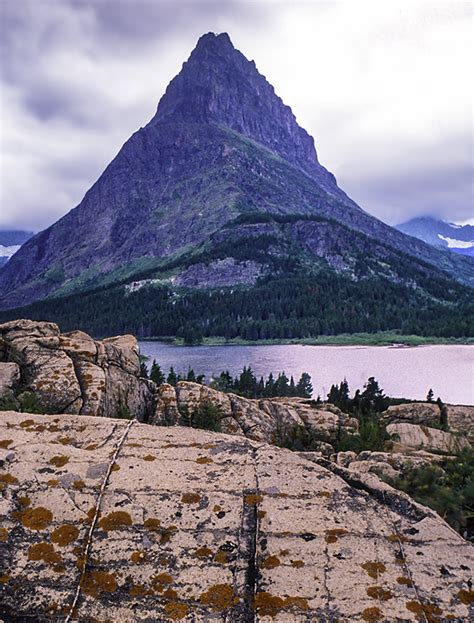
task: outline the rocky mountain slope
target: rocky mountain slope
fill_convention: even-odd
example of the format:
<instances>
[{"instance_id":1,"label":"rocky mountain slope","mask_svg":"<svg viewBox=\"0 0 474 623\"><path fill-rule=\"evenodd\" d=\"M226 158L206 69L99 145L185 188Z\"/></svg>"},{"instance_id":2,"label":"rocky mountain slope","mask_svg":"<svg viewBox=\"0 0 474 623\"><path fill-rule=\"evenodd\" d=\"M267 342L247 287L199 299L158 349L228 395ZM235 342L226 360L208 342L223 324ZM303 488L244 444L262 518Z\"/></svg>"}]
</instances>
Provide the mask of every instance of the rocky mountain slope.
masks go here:
<instances>
[{"instance_id":1,"label":"rocky mountain slope","mask_svg":"<svg viewBox=\"0 0 474 623\"><path fill-rule=\"evenodd\" d=\"M468 225L461 226L429 217L418 217L397 226L398 230L424 241L438 248L446 249L459 254L470 256L474 256L474 225Z\"/></svg>"},{"instance_id":2,"label":"rocky mountain slope","mask_svg":"<svg viewBox=\"0 0 474 623\"><path fill-rule=\"evenodd\" d=\"M2 489L0 616L5 620L53 620L60 615L68 620L161 621L337 621L468 621L473 594L471 583L474 548L448 527L438 515L369 475L359 476L340 467L319 465L290 451L236 437L177 427L150 427L136 422L74 415L47 416L5 412L0 417L0 455L4 466L0 478Z\"/></svg>"},{"instance_id":3,"label":"rocky mountain slope","mask_svg":"<svg viewBox=\"0 0 474 623\"><path fill-rule=\"evenodd\" d=\"M169 279L178 286L207 287L243 283L250 287L261 276L302 274L316 282L321 269L348 276L354 283L372 277L407 286L407 296L417 288L429 300L439 300L439 292L448 290L453 277L466 283L474 283L474 264L466 258L456 257L408 237L364 212L339 188L334 177L318 161L312 138L297 123L295 117L254 65L233 47L228 35L204 34L177 77L171 82L152 121L137 131L127 142L80 203L62 219L30 240L0 273L0 307L14 308L53 295L60 295L119 282Z\"/></svg>"}]
</instances>

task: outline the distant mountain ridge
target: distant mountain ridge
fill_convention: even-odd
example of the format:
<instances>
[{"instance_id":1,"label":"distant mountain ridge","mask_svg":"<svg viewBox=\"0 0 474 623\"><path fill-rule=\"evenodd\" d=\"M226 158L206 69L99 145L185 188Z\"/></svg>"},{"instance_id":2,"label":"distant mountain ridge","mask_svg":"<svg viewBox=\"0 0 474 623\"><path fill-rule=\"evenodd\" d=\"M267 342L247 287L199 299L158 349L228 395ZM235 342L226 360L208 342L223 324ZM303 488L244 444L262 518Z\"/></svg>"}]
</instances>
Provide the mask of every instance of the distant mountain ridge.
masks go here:
<instances>
[{"instance_id":1,"label":"distant mountain ridge","mask_svg":"<svg viewBox=\"0 0 474 623\"><path fill-rule=\"evenodd\" d=\"M396 226L398 230L417 238L440 249L448 249L453 252L460 254L474 257L474 226L469 224L465 225L459 225L430 217L418 217Z\"/></svg>"},{"instance_id":2,"label":"distant mountain ridge","mask_svg":"<svg viewBox=\"0 0 474 623\"><path fill-rule=\"evenodd\" d=\"M374 279L382 291L384 282L405 288L400 296L415 306L460 299L458 282L474 285L474 262L425 244L392 228L362 210L338 187L335 177L319 163L313 140L253 64L234 48L227 34L204 34L179 74L171 81L151 121L132 135L76 208L25 244L0 272L0 308L14 308L47 298L71 295L134 283L133 288L156 288L149 297L160 296L157 288L225 288L235 286L256 287L262 279L303 280L310 285L341 277L356 285ZM350 287L352 300L357 301L357 287ZM289 301L282 314L294 314ZM361 321L370 312L359 309Z\"/></svg>"}]
</instances>

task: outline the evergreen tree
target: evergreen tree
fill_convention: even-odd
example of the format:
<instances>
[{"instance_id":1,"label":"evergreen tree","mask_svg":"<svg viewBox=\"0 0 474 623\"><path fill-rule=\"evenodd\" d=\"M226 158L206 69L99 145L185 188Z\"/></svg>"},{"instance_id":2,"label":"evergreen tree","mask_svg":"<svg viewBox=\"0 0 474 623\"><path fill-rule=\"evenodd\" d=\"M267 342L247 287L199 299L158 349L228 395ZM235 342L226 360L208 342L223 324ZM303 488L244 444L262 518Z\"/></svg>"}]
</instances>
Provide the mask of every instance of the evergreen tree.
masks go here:
<instances>
[{"instance_id":1,"label":"evergreen tree","mask_svg":"<svg viewBox=\"0 0 474 623\"><path fill-rule=\"evenodd\" d=\"M145 361L141 360L143 361L140 361L140 377L143 378L148 379L148 370Z\"/></svg>"},{"instance_id":2,"label":"evergreen tree","mask_svg":"<svg viewBox=\"0 0 474 623\"><path fill-rule=\"evenodd\" d=\"M196 382L196 376L194 370L190 367L188 367L188 370L186 380L189 382Z\"/></svg>"},{"instance_id":3,"label":"evergreen tree","mask_svg":"<svg viewBox=\"0 0 474 623\"><path fill-rule=\"evenodd\" d=\"M165 382L165 376L162 371L160 367L157 363L155 359L154 358L151 368L150 375L150 379L156 383L156 385L160 386L161 384Z\"/></svg>"},{"instance_id":4,"label":"evergreen tree","mask_svg":"<svg viewBox=\"0 0 474 623\"><path fill-rule=\"evenodd\" d=\"M178 377L176 373L175 372L173 367L171 367L167 378L167 383L175 387L178 381Z\"/></svg>"},{"instance_id":5,"label":"evergreen tree","mask_svg":"<svg viewBox=\"0 0 474 623\"><path fill-rule=\"evenodd\" d=\"M433 401L434 393L432 388L429 389L429 390L426 398L427 402L432 403Z\"/></svg>"},{"instance_id":6,"label":"evergreen tree","mask_svg":"<svg viewBox=\"0 0 474 623\"><path fill-rule=\"evenodd\" d=\"M307 372L303 372L298 382L297 387L297 392L299 396L306 398L311 398L313 390L312 382L311 377Z\"/></svg>"}]
</instances>

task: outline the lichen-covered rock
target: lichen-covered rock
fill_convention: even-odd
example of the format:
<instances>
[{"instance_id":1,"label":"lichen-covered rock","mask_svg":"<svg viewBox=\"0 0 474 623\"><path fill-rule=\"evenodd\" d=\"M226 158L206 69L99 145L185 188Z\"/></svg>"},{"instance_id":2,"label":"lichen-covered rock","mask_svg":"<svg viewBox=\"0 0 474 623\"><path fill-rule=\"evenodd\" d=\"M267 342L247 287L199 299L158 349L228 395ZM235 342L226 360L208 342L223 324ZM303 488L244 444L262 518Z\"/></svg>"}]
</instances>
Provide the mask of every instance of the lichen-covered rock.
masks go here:
<instances>
[{"instance_id":1,"label":"lichen-covered rock","mask_svg":"<svg viewBox=\"0 0 474 623\"><path fill-rule=\"evenodd\" d=\"M153 621L210 621L236 623L247 621L307 622L312 621L419 621L424 611L432 622L468 621L473 595L470 581L474 550L437 515L369 475L357 475L308 453L308 459L286 450L237 437L177 427L154 427L119 420L70 415L44 416L3 412L0 418L1 483L2 487L0 541L1 550L0 617L6 620L52 620L69 615L77 587L81 587L72 620ZM91 540L85 561L85 544Z\"/></svg>"},{"instance_id":2,"label":"lichen-covered rock","mask_svg":"<svg viewBox=\"0 0 474 623\"><path fill-rule=\"evenodd\" d=\"M221 392L207 386L181 380L177 385L176 389L166 384L158 388L158 396L152 423L157 424L188 424L190 416L207 404L217 407L220 414L220 428L222 432L244 436L250 439L272 443L279 443L292 436L297 428L305 429L320 446L321 451L329 455L333 450L330 443L335 441L340 433L352 434L358 431L358 421L348 416L332 405L316 405L313 401L301 398L250 399L230 393Z\"/></svg>"},{"instance_id":3,"label":"lichen-covered rock","mask_svg":"<svg viewBox=\"0 0 474 623\"><path fill-rule=\"evenodd\" d=\"M444 455L433 454L422 450L416 451L412 450L404 453L396 452L382 452L364 451L358 454L351 452L340 452L333 458L337 464L347 468L351 471L355 471L361 473L372 473L393 478L398 476L408 467L418 468L427 465L431 465L440 463L448 457Z\"/></svg>"},{"instance_id":4,"label":"lichen-covered rock","mask_svg":"<svg viewBox=\"0 0 474 623\"><path fill-rule=\"evenodd\" d=\"M433 452L440 452L446 454L458 454L464 449L471 447L469 440L459 434L455 434L426 426L406 423L392 423L387 426L387 432L395 437L398 443L397 445L417 449L422 449Z\"/></svg>"},{"instance_id":5,"label":"lichen-covered rock","mask_svg":"<svg viewBox=\"0 0 474 623\"><path fill-rule=\"evenodd\" d=\"M417 402L390 406L383 414L383 417L388 424L404 422L412 424L428 425L439 424L440 420L440 409L437 403L433 402L427 402L421 403ZM467 437L472 443L474 440L474 406L454 405L446 404L448 425L451 432L460 433Z\"/></svg>"},{"instance_id":6,"label":"lichen-covered rock","mask_svg":"<svg viewBox=\"0 0 474 623\"><path fill-rule=\"evenodd\" d=\"M100 341L94 340L80 330L61 335L57 324L25 320L18 320L0 325L0 367L19 365L19 378L15 388L16 393L27 391L34 394L41 409L49 413L72 413L112 417L125 408L140 419L145 419L154 409L154 386L139 377L139 353L136 339L132 336L120 336Z\"/></svg>"}]
</instances>

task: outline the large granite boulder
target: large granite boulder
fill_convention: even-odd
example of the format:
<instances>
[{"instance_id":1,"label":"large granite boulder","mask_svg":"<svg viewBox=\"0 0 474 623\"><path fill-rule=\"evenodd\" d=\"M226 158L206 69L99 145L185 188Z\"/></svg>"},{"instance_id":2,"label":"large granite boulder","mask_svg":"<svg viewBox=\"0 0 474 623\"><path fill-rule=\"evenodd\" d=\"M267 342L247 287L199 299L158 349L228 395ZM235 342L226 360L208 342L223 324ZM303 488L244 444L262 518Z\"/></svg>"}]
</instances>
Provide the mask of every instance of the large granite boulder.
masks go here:
<instances>
[{"instance_id":1,"label":"large granite boulder","mask_svg":"<svg viewBox=\"0 0 474 623\"><path fill-rule=\"evenodd\" d=\"M401 475L406 468L418 468L429 465L435 465L441 463L448 458L455 458L442 455L430 453L423 450L408 450L404 452L386 452L364 451L357 454L354 452L340 452L330 458L337 464L347 468L351 471L362 473L373 473L384 477L395 478Z\"/></svg>"},{"instance_id":2,"label":"large granite boulder","mask_svg":"<svg viewBox=\"0 0 474 623\"><path fill-rule=\"evenodd\" d=\"M430 426L436 425L440 423L440 408L436 402L416 402L390 406L382 415L387 424L396 423L406 423ZM451 432L460 433L468 438L472 442L474 442L474 406L455 405L445 404L449 429Z\"/></svg>"},{"instance_id":3,"label":"large granite boulder","mask_svg":"<svg viewBox=\"0 0 474 623\"><path fill-rule=\"evenodd\" d=\"M0 384L0 397L5 394L8 388L2 389L3 385L15 385L15 393L32 392L40 409L48 413L71 413L110 417L120 412L126 415L127 411L143 421L153 411L154 397L154 386L140 377L139 354L136 338L132 336L121 336L99 341L80 331L61 334L57 324L27 320L17 320L0 325L0 379L10 375L12 370L18 369L18 379Z\"/></svg>"},{"instance_id":4,"label":"large granite boulder","mask_svg":"<svg viewBox=\"0 0 474 623\"><path fill-rule=\"evenodd\" d=\"M387 432L395 438L397 442L395 447L399 448L403 447L417 449L422 449L431 452L440 452L446 454L459 454L462 450L470 448L471 445L467 438L461 435L426 426L406 423L392 423L387 426Z\"/></svg>"},{"instance_id":5,"label":"large granite boulder","mask_svg":"<svg viewBox=\"0 0 474 623\"><path fill-rule=\"evenodd\" d=\"M471 579L474 549L433 512L367 474L358 475L310 454L311 461L287 450L239 437L176 427L156 427L121 420L72 415L50 416L3 412L0 421L0 484L4 494L0 501L0 618L6 621L107 621L270 622L401 621L466 622L474 615Z\"/></svg>"}]
</instances>

